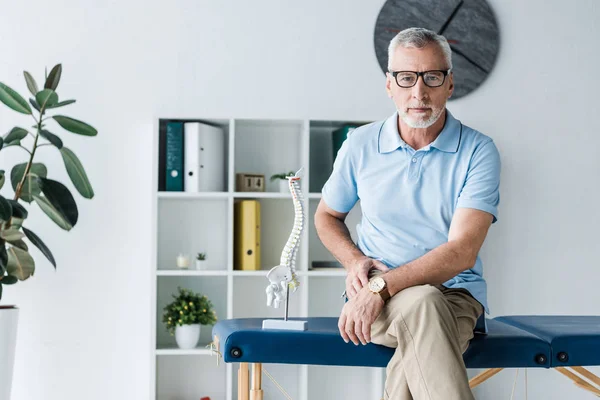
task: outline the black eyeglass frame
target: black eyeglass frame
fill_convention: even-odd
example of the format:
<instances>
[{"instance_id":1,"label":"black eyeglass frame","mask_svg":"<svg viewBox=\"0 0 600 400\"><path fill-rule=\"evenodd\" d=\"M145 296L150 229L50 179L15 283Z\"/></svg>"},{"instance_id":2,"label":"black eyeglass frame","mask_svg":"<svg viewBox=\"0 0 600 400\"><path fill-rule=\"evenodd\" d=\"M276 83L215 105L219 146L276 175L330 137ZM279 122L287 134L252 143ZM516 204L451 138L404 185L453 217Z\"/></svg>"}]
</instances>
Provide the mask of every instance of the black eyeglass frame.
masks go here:
<instances>
[{"instance_id":1,"label":"black eyeglass frame","mask_svg":"<svg viewBox=\"0 0 600 400\"><path fill-rule=\"evenodd\" d=\"M425 85L432 88L442 87L445 82L446 77L448 76L452 69L445 70L431 70L419 72L417 71L388 71L393 76L396 83L399 87L404 88L410 88L416 85L418 81L419 77L421 77ZM398 83L397 78L398 73L407 73L405 72L415 73L417 77L413 85L407 86L403 86ZM443 79L441 84L437 86L431 86L424 80L424 75L433 72L441 72L443 75Z\"/></svg>"}]
</instances>

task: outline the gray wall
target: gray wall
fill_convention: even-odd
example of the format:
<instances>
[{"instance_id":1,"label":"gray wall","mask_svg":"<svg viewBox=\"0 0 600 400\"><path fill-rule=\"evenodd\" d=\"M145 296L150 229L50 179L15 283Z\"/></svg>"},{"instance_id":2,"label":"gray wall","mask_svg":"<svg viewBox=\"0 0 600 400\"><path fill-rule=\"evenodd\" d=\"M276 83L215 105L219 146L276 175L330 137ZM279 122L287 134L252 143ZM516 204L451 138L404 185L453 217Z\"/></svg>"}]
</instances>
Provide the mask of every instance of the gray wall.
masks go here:
<instances>
[{"instance_id":1,"label":"gray wall","mask_svg":"<svg viewBox=\"0 0 600 400\"><path fill-rule=\"evenodd\" d=\"M22 72L26 68L40 81L44 69L62 61L64 70L59 92L63 98L76 98L78 102L65 111L98 127L99 137L91 139L62 133L63 140L81 157L97 194L93 202L79 200L80 222L70 234L59 230L33 206L30 226L44 239L59 261L58 271L40 260L35 278L6 291L3 303L17 303L21 309L13 399L148 399L151 355L150 320L150 202L154 183L150 178L152 121L159 116L346 119L382 119L394 110L384 91L384 79L374 56L372 31L382 1L315 1L291 2L137 1L96 3L68 0L49 2L34 0L25 2L2 1L0 17L0 81L26 93ZM501 48L496 68L479 90L448 105L460 120L494 138L503 160L500 218L491 230L483 250L492 316L507 314L597 314L599 302L596 233L600 220L597 210L600 133L597 96L600 91L598 44L600 9L597 1L493 1L501 32ZM534 370L529 371L529 396L534 399L592 399L554 371ZM479 399L509 398L514 374L505 370L477 391ZM39 154L56 180L68 181L60 156L46 146ZM1 132L30 121L0 106ZM14 149L1 152L0 168L9 168L26 153ZM520 380L518 398L524 398Z\"/></svg>"}]
</instances>

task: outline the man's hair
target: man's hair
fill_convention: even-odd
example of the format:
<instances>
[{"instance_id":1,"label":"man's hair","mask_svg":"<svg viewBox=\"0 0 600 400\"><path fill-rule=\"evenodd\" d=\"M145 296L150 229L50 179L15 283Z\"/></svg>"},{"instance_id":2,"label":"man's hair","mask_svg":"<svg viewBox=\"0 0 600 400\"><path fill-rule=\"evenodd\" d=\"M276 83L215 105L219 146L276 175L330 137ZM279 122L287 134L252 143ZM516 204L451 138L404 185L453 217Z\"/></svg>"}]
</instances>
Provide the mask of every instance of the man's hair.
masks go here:
<instances>
[{"instance_id":1,"label":"man's hair","mask_svg":"<svg viewBox=\"0 0 600 400\"><path fill-rule=\"evenodd\" d=\"M425 28L412 27L404 30L398 33L390 42L388 49L388 70L391 70L391 61L394 53L398 46L401 46L405 48L423 48L428 45L434 43L440 46L445 58L448 68L452 70L452 52L448 43L445 37Z\"/></svg>"}]
</instances>

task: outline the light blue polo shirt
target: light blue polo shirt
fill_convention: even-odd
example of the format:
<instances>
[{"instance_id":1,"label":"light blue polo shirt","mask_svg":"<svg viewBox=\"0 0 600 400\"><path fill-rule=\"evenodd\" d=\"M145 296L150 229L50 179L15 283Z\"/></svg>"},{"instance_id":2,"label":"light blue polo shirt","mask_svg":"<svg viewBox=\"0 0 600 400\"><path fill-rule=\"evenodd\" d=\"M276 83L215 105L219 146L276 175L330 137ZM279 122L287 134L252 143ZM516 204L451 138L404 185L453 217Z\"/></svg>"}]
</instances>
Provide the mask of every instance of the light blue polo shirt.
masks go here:
<instances>
[{"instance_id":1,"label":"light blue polo shirt","mask_svg":"<svg viewBox=\"0 0 600 400\"><path fill-rule=\"evenodd\" d=\"M433 142L417 151L401 139L398 129L398 112L385 120L364 125L352 131L344 142L335 160L333 170L322 190L322 198L329 207L338 212L349 212L359 199L363 217L357 227L357 246L367 256L381 261L391 268L396 268L420 257L429 251L447 242L450 224L457 207L473 208L485 211L493 215L493 223L497 222L501 163L498 150L491 138L464 125L446 109L446 120L442 131ZM476 330L486 332L485 314L489 312L487 301L487 288L481 258L477 256L476 265L444 283L446 287L467 289L483 306L485 311L477 323Z\"/></svg>"}]
</instances>

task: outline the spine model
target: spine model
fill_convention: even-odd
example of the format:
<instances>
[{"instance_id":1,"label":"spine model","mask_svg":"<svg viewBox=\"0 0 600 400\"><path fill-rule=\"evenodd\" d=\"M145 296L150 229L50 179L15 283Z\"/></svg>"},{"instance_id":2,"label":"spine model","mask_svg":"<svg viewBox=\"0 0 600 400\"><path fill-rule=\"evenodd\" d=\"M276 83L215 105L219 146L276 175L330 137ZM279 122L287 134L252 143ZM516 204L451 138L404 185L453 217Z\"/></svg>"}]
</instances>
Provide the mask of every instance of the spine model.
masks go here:
<instances>
[{"instance_id":1,"label":"spine model","mask_svg":"<svg viewBox=\"0 0 600 400\"><path fill-rule=\"evenodd\" d=\"M290 287L294 293L299 285L296 273L296 259L302 233L304 229L305 221L304 209L305 209L303 195L300 186L302 167L295 175L287 178L289 182L289 188L292 195L295 213L294 224L291 232L281 254L280 265L274 267L266 274L270 282L266 289L267 297L267 305L275 308L279 307L280 302L285 301Z\"/></svg>"}]
</instances>

